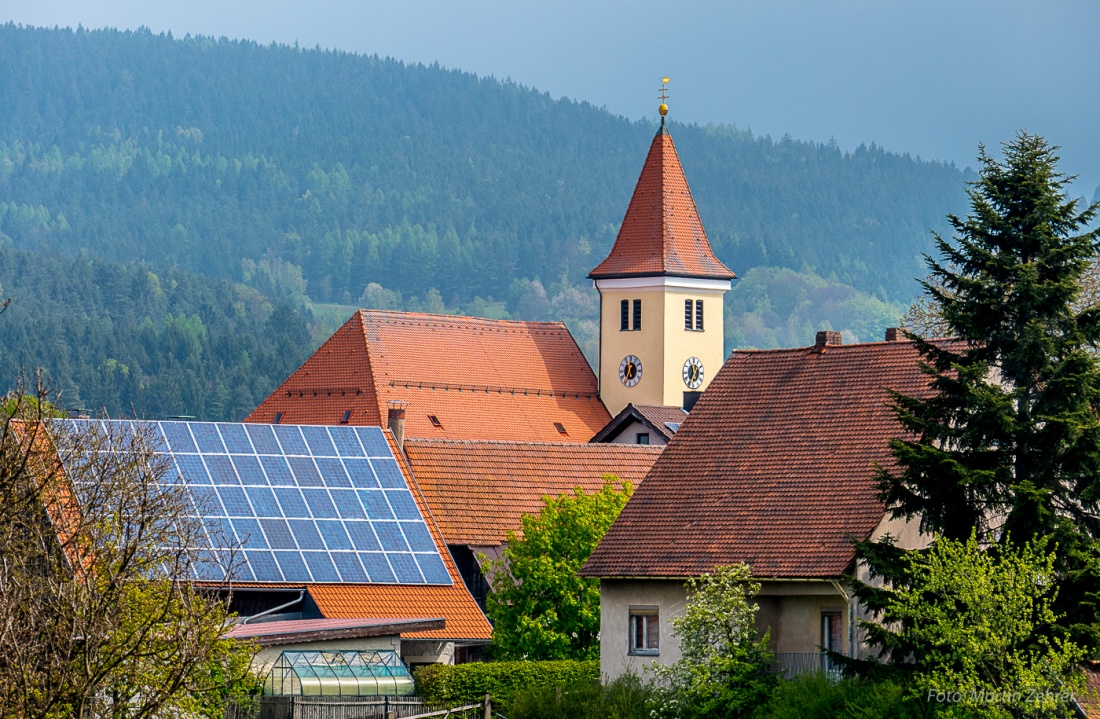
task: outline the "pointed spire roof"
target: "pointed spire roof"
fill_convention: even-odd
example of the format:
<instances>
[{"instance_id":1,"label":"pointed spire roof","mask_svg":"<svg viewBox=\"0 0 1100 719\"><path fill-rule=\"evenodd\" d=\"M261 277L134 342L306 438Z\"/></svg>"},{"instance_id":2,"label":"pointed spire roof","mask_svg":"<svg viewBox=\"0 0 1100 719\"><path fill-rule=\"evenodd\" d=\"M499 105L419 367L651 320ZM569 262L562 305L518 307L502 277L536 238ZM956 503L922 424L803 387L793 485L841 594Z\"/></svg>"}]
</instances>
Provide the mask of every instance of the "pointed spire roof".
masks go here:
<instances>
[{"instance_id":1,"label":"pointed spire roof","mask_svg":"<svg viewBox=\"0 0 1100 719\"><path fill-rule=\"evenodd\" d=\"M654 138L611 253L588 276L593 279L652 276L670 276L730 280L737 276L714 255L699 216L672 139L662 121L662 126Z\"/></svg>"}]
</instances>

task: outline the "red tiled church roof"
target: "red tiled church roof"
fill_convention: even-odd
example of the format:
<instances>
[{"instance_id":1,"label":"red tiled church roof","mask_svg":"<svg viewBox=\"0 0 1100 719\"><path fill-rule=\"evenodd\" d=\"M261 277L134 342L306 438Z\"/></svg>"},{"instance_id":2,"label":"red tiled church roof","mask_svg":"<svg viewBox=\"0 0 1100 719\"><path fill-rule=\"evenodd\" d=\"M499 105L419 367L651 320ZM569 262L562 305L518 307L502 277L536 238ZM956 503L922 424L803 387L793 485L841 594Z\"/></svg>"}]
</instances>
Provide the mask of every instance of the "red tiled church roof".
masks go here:
<instances>
[{"instance_id":1,"label":"red tiled church roof","mask_svg":"<svg viewBox=\"0 0 1100 719\"><path fill-rule=\"evenodd\" d=\"M701 221L671 137L663 125L653 140L611 253L588 276L593 279L669 275L673 276L730 280L736 277L713 253Z\"/></svg>"},{"instance_id":2,"label":"red tiled church roof","mask_svg":"<svg viewBox=\"0 0 1100 719\"><path fill-rule=\"evenodd\" d=\"M759 577L821 578L841 576L855 556L848 536L868 537L885 515L873 477L875 463L891 465L887 440L902 433L890 407L886 387L911 395L927 394L929 379L918 368L918 354L910 342L885 342L846 346L733 352L582 570L589 577L686 577L699 575L721 565L746 561Z\"/></svg>"},{"instance_id":3,"label":"red tiled church roof","mask_svg":"<svg viewBox=\"0 0 1100 719\"><path fill-rule=\"evenodd\" d=\"M543 497L569 493L578 487L588 492L597 491L604 486L603 475L612 474L637 486L664 448L631 445L433 440L415 439L405 441L405 450L416 481L447 543L478 546L493 545L505 541L508 531L521 529L521 515L538 513L543 506Z\"/></svg>"},{"instance_id":4,"label":"red tiled church roof","mask_svg":"<svg viewBox=\"0 0 1100 719\"><path fill-rule=\"evenodd\" d=\"M384 425L390 400L407 401L405 437L585 442L611 419L599 396L596 377L563 323L509 321L400 312L360 310L346 323L245 420L252 422L274 422L278 412L282 423Z\"/></svg>"}]
</instances>

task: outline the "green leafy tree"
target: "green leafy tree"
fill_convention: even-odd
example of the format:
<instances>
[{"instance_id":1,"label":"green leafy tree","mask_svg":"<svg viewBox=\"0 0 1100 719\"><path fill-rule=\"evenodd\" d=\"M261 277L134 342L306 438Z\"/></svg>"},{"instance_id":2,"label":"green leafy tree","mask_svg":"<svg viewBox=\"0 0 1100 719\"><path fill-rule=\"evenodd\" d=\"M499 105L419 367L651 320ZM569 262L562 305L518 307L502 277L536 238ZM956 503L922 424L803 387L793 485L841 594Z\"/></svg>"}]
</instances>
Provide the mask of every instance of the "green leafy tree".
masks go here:
<instances>
[{"instance_id":1,"label":"green leafy tree","mask_svg":"<svg viewBox=\"0 0 1100 719\"><path fill-rule=\"evenodd\" d=\"M733 719L749 716L766 701L779 682L779 677L772 667L773 656L768 632L759 638L754 618L759 607L750 600L760 591L760 585L751 579L751 568L743 564L715 568L711 573L686 581L688 598L684 614L672 620L673 633L679 638L682 657L672 665L664 666L654 664L651 668L662 695L657 710L660 715L682 719Z\"/></svg>"},{"instance_id":2,"label":"green leafy tree","mask_svg":"<svg viewBox=\"0 0 1100 719\"><path fill-rule=\"evenodd\" d=\"M894 517L919 519L923 531L961 542L975 535L979 543L1023 543L1049 536L1057 550L1056 569L1061 590L1055 612L1060 618L1056 627L1090 650L1100 646L1096 597L1100 587L1100 556L1095 539L1100 535L1100 420L1100 367L1095 350L1100 342L1100 308L1079 308L1082 280L1097 256L1098 231L1086 229L1097 213L1097 204L1083 209L1064 193L1070 179L1058 173L1056 151L1041 138L1023 132L1004 147L1003 162L980 151L981 176L970 189L971 213L966 219L948 216L956 232L953 243L936 236L940 260L928 259L932 277L924 285L954 343L932 343L912 334L935 390L927 399L894 395L897 417L908 434L890 443L897 466L878 470L882 496ZM902 586L912 579L906 554L888 541L860 543L858 553L876 576ZM860 597L874 612L884 609L882 590L866 585L859 588ZM905 655L906 646L883 644L887 654Z\"/></svg>"},{"instance_id":3,"label":"green leafy tree","mask_svg":"<svg viewBox=\"0 0 1100 719\"><path fill-rule=\"evenodd\" d=\"M632 495L633 485L606 474L604 488L587 495L578 487L572 495L544 498L545 506L538 515L524 515L521 533L509 532L507 545L500 560L487 562L486 571L491 576L493 588L488 597L488 614L493 624L493 651L496 656L506 659L594 659L599 657L600 601L598 580L579 577L577 573Z\"/></svg>"},{"instance_id":4,"label":"green leafy tree","mask_svg":"<svg viewBox=\"0 0 1100 719\"><path fill-rule=\"evenodd\" d=\"M908 583L887 591L882 618L886 624L865 623L865 628L878 643L897 650L894 673L903 677L913 714L995 717L1035 716L1068 716L1075 664L1085 655L1079 646L1051 632L1058 618L1053 608L1058 592L1054 553L1045 551L1045 541L982 550L973 536L963 543L940 537L928 552L906 556ZM901 627L893 632L888 626Z\"/></svg>"}]
</instances>

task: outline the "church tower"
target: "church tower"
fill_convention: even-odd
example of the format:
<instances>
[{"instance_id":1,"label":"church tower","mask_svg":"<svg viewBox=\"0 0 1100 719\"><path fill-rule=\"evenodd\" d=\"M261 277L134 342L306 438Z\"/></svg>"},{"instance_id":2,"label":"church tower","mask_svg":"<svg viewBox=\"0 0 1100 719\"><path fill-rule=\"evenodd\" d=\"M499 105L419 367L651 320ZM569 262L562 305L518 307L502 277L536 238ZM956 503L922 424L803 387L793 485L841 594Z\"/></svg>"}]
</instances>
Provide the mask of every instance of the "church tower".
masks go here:
<instances>
[{"instance_id":1,"label":"church tower","mask_svg":"<svg viewBox=\"0 0 1100 719\"><path fill-rule=\"evenodd\" d=\"M661 127L654 138L611 253L589 275L601 296L599 379L601 398L613 416L630 403L637 405L691 406L724 362L723 296L737 276L715 257L698 214L671 137L665 125L666 105L661 103Z\"/></svg>"}]
</instances>

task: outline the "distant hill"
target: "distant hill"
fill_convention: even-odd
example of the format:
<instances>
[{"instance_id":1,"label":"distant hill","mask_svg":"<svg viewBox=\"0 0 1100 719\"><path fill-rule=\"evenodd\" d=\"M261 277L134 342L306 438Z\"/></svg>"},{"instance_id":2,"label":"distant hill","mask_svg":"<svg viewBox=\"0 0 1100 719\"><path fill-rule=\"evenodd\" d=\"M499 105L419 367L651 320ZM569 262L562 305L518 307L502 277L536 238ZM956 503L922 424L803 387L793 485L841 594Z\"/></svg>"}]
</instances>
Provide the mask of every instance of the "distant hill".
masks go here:
<instances>
[{"instance_id":1,"label":"distant hill","mask_svg":"<svg viewBox=\"0 0 1100 719\"><path fill-rule=\"evenodd\" d=\"M310 342L305 316L288 304L271 301L255 289L174 269L157 274L145 265L124 266L106 261L0 248L0 293L12 301L0 317L0 380L9 388L23 387L33 393L36 368L47 368L46 390L60 395L56 401L62 408L106 411L113 417L187 415L210 420L243 418L307 357Z\"/></svg>"},{"instance_id":2,"label":"distant hill","mask_svg":"<svg viewBox=\"0 0 1100 719\"><path fill-rule=\"evenodd\" d=\"M557 100L528 88L451 70L337 52L135 32L32 29L9 24L0 29L0 241L15 250L79 255L246 284L309 315L310 303L412 307L567 320L591 354L595 304L584 275L609 251L656 125L622 119L585 103ZM868 340L917 293L913 278L924 274L919 255L931 247L929 228L945 231L944 214L965 209L964 177L957 168L865 146L846 154L834 146L758 136L730 127L672 126L671 130L717 256L742 276L757 269L749 298L739 287L730 293L728 344L797 343L825 324ZM779 316L776 305L796 307L795 315ZM313 341L328 326L315 321ZM832 300L817 301L824 286Z\"/></svg>"}]
</instances>

